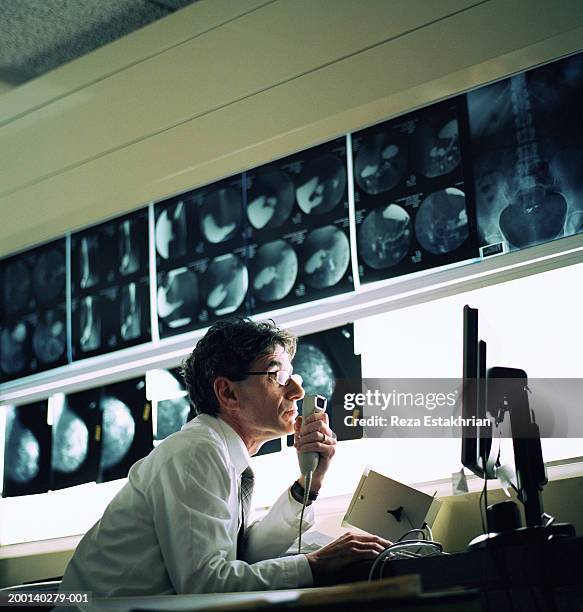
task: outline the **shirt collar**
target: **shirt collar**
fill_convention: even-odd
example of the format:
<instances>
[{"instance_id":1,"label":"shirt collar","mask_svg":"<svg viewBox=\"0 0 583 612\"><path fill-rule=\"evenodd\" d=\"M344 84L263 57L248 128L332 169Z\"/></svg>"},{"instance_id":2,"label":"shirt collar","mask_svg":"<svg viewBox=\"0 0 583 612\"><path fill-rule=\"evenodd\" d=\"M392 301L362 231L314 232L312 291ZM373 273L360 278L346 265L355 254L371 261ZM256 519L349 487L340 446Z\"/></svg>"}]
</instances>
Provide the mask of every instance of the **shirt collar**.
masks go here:
<instances>
[{"instance_id":1,"label":"shirt collar","mask_svg":"<svg viewBox=\"0 0 583 612\"><path fill-rule=\"evenodd\" d=\"M183 427L186 428L192 423L199 422L215 430L223 439L226 445L237 474L241 474L245 469L251 465L249 453L242 439L231 426L219 417L215 417L205 413L202 413Z\"/></svg>"}]
</instances>

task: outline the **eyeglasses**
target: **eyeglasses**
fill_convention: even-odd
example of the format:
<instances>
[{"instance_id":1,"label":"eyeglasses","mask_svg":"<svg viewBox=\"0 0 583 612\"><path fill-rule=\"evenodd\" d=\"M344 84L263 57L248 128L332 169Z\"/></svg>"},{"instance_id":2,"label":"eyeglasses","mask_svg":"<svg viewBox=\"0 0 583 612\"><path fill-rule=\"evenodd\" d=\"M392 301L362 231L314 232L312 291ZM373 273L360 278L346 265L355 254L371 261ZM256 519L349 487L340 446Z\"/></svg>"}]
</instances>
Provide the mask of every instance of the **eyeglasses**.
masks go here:
<instances>
[{"instance_id":1,"label":"eyeglasses","mask_svg":"<svg viewBox=\"0 0 583 612\"><path fill-rule=\"evenodd\" d=\"M283 386L287 386L292 378L300 385L302 381L302 377L298 374L293 374L293 370L280 370L276 371L249 372L245 372L246 375L266 375L276 381L279 385Z\"/></svg>"}]
</instances>

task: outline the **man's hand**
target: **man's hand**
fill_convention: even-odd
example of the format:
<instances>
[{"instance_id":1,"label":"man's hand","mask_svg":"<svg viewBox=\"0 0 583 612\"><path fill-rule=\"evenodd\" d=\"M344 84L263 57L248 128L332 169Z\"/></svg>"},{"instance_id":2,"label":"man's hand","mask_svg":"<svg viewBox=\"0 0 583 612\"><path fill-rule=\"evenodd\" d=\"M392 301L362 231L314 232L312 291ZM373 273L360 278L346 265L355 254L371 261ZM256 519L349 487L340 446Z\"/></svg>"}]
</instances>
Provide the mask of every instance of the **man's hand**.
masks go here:
<instances>
[{"instance_id":1,"label":"man's hand","mask_svg":"<svg viewBox=\"0 0 583 612\"><path fill-rule=\"evenodd\" d=\"M317 551L309 553L306 556L309 562L315 585L328 582L333 573L359 560L373 559L392 543L380 537L368 534L362 534L346 533Z\"/></svg>"},{"instance_id":2,"label":"man's hand","mask_svg":"<svg viewBox=\"0 0 583 612\"><path fill-rule=\"evenodd\" d=\"M329 467L332 458L336 450L337 441L336 436L329 426L329 419L327 414L318 412L311 415L307 418L304 424L301 416L297 418L294 425L294 445L298 453L303 452L315 451L320 454L318 466L313 474L311 487L311 491L318 492L321 486L325 474ZM305 488L305 483L303 475L299 479L300 484Z\"/></svg>"}]
</instances>

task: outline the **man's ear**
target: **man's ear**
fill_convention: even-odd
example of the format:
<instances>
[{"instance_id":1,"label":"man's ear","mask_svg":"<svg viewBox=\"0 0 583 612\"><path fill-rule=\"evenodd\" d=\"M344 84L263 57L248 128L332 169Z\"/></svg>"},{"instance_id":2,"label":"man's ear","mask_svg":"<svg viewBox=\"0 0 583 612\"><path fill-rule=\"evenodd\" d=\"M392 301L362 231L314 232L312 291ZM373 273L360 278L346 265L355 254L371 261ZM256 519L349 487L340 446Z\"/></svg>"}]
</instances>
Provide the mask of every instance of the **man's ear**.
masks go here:
<instances>
[{"instance_id":1,"label":"man's ear","mask_svg":"<svg viewBox=\"0 0 583 612\"><path fill-rule=\"evenodd\" d=\"M220 407L230 412L231 411L239 409L239 404L238 391L232 381L223 376L218 376L212 385Z\"/></svg>"}]
</instances>

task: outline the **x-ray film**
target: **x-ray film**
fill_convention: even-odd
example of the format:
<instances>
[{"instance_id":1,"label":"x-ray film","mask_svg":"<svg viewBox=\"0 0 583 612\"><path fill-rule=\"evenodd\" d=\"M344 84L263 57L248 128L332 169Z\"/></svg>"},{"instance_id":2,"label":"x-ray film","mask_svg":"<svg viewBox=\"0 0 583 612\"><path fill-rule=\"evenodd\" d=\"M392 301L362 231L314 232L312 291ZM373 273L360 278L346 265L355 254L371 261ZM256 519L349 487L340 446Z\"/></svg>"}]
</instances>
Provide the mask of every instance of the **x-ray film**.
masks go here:
<instances>
[{"instance_id":1,"label":"x-ray film","mask_svg":"<svg viewBox=\"0 0 583 612\"><path fill-rule=\"evenodd\" d=\"M130 467L138 460L146 456L153 449L153 439L151 417L151 404L146 400L145 381L142 377L106 386L100 392L98 405L102 418L101 449L99 467L99 481L103 482L126 477Z\"/></svg>"},{"instance_id":2,"label":"x-ray film","mask_svg":"<svg viewBox=\"0 0 583 612\"><path fill-rule=\"evenodd\" d=\"M305 393L311 395L319 394L327 398L328 402L326 411L329 417L331 428L340 440L358 439L362 437L362 427L347 426L344 420L346 416L355 416L359 418L363 415L354 415L344 409L343 398L345 392L359 392L361 377L361 357L354 354L354 329L352 323L343 326L300 337L293 361L294 372L302 376ZM293 444L293 435L289 439Z\"/></svg>"},{"instance_id":3,"label":"x-ray film","mask_svg":"<svg viewBox=\"0 0 583 612\"><path fill-rule=\"evenodd\" d=\"M157 204L155 208L155 239L157 270L157 307L160 337L164 337L206 326L223 315L246 314L245 304L249 283L244 233L246 221L243 215L242 176L238 175L209 186L198 189Z\"/></svg>"},{"instance_id":4,"label":"x-ray film","mask_svg":"<svg viewBox=\"0 0 583 612\"><path fill-rule=\"evenodd\" d=\"M147 209L134 213L73 235L71 239L72 249L72 353L75 360L112 351L142 343L150 340L150 307Z\"/></svg>"},{"instance_id":5,"label":"x-ray film","mask_svg":"<svg viewBox=\"0 0 583 612\"><path fill-rule=\"evenodd\" d=\"M51 429L47 422L47 402L43 401L16 407L10 406L4 408L7 412L5 436L3 497L27 495L48 492L50 481Z\"/></svg>"},{"instance_id":6,"label":"x-ray film","mask_svg":"<svg viewBox=\"0 0 583 612\"><path fill-rule=\"evenodd\" d=\"M370 282L456 262L478 256L472 192L464 180L465 168L462 150L467 130L464 98L460 96L358 132L352 135L358 256L361 281Z\"/></svg>"},{"instance_id":7,"label":"x-ray film","mask_svg":"<svg viewBox=\"0 0 583 612\"><path fill-rule=\"evenodd\" d=\"M27 251L0 262L0 380L8 380L32 374L67 363L67 332L66 309L65 239Z\"/></svg>"},{"instance_id":8,"label":"x-ray film","mask_svg":"<svg viewBox=\"0 0 583 612\"><path fill-rule=\"evenodd\" d=\"M99 465L102 428L102 413L99 408L100 390L92 390L66 395L57 395L52 398L53 419L52 436L51 471L51 489L56 490L97 480Z\"/></svg>"},{"instance_id":9,"label":"x-ray film","mask_svg":"<svg viewBox=\"0 0 583 612\"><path fill-rule=\"evenodd\" d=\"M249 296L247 307L250 313L256 313L342 293L353 289L350 258L345 139L339 139L326 144L269 164L245 173L245 204L247 223L246 236L248 244Z\"/></svg>"},{"instance_id":10,"label":"x-ray film","mask_svg":"<svg viewBox=\"0 0 583 612\"><path fill-rule=\"evenodd\" d=\"M583 231L583 181L581 177L583 125L580 111L583 100L583 53L522 73L467 94L474 174L480 246L503 244L506 250L522 249Z\"/></svg>"}]
</instances>

